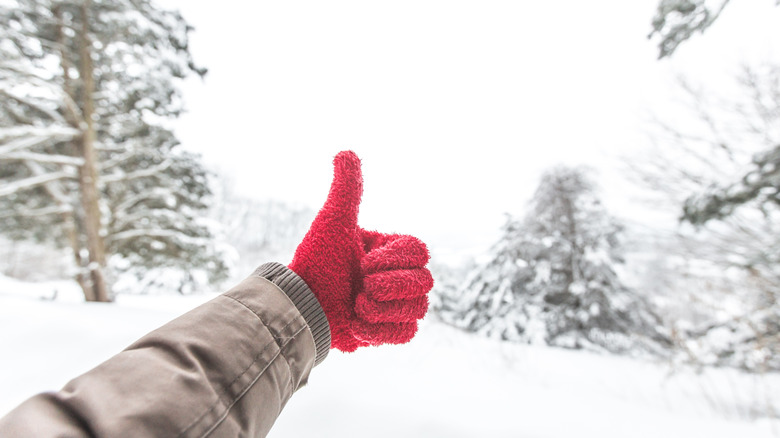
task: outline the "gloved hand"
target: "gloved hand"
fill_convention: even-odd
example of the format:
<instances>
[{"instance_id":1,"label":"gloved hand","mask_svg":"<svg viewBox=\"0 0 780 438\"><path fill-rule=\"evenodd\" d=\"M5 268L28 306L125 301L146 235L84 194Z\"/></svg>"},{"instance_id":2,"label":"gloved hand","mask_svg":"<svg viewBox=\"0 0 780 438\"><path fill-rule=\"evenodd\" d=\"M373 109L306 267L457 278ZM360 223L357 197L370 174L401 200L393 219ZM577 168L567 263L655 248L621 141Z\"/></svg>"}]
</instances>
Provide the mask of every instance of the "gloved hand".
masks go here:
<instances>
[{"instance_id":1,"label":"gloved hand","mask_svg":"<svg viewBox=\"0 0 780 438\"><path fill-rule=\"evenodd\" d=\"M425 267L429 259L428 249L423 242L413 236L381 233L361 229L357 223L359 206L362 194L362 177L360 160L354 152L344 150L334 158L334 177L327 200L298 248L289 267L305 281L322 305L331 328L332 347L349 353L360 346L407 343L417 332L417 320L423 318L428 308L428 293L433 285L432 275Z\"/></svg>"}]
</instances>

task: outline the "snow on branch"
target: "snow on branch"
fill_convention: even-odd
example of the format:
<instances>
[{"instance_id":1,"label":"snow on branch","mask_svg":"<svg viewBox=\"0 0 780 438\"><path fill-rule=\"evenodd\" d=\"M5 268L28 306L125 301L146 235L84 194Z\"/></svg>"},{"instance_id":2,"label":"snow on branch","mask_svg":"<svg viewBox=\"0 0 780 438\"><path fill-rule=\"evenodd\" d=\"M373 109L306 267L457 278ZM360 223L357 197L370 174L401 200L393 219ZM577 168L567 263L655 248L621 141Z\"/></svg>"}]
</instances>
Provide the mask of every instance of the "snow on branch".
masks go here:
<instances>
[{"instance_id":1,"label":"snow on branch","mask_svg":"<svg viewBox=\"0 0 780 438\"><path fill-rule=\"evenodd\" d=\"M98 164L101 171L105 171L123 163L131 158L135 157L138 151L132 150L128 152L121 153L106 160ZM111 150L103 147L98 147L100 151ZM119 148L116 150L124 150Z\"/></svg>"},{"instance_id":2,"label":"snow on branch","mask_svg":"<svg viewBox=\"0 0 780 438\"><path fill-rule=\"evenodd\" d=\"M131 208L141 201L154 198L163 198L171 195L170 190L160 188L156 188L149 191L139 193L123 201L113 208L114 214L119 215L123 214L127 210Z\"/></svg>"},{"instance_id":3,"label":"snow on branch","mask_svg":"<svg viewBox=\"0 0 780 438\"><path fill-rule=\"evenodd\" d=\"M17 126L4 128L0 128L0 142L10 138L29 137L39 137L50 138L54 137L63 138L72 138L81 134L80 130L67 126L58 125L40 126L24 125L26 126ZM0 153L3 151L0 148Z\"/></svg>"},{"instance_id":4,"label":"snow on branch","mask_svg":"<svg viewBox=\"0 0 780 438\"><path fill-rule=\"evenodd\" d=\"M149 176L153 176L169 168L173 163L171 159L166 159L156 166L124 174L125 173L116 173L109 175L103 176L100 181L103 184L112 183L122 181L127 181L132 179L141 178Z\"/></svg>"},{"instance_id":5,"label":"snow on branch","mask_svg":"<svg viewBox=\"0 0 780 438\"><path fill-rule=\"evenodd\" d=\"M38 103L31 100L22 96L20 96L10 92L6 89L0 88L0 94L10 99L16 100L20 103L28 106L42 113L47 115L52 120L60 123L64 123L65 121L61 115L57 112L43 106Z\"/></svg>"},{"instance_id":6,"label":"snow on branch","mask_svg":"<svg viewBox=\"0 0 780 438\"><path fill-rule=\"evenodd\" d=\"M67 178L71 178L75 177L74 172L64 171L46 174L30 177L0 186L0 197L11 195L26 189L38 186L49 182Z\"/></svg>"},{"instance_id":7,"label":"snow on branch","mask_svg":"<svg viewBox=\"0 0 780 438\"><path fill-rule=\"evenodd\" d=\"M702 33L712 25L717 19L731 0L662 0L658 4L656 14L652 21L653 29L649 36L659 35L661 39L659 43L659 58L671 56L680 44L687 40L695 33Z\"/></svg>"},{"instance_id":8,"label":"snow on branch","mask_svg":"<svg viewBox=\"0 0 780 438\"><path fill-rule=\"evenodd\" d=\"M17 160L34 161L44 163L62 164L64 165L81 166L85 163L82 158L64 155L50 154L42 154L30 152L11 152L11 153L0 155L0 160Z\"/></svg>"},{"instance_id":9,"label":"snow on branch","mask_svg":"<svg viewBox=\"0 0 780 438\"><path fill-rule=\"evenodd\" d=\"M72 207L70 207L70 199L64 192L61 186L53 181L45 184L45 189L59 205L72 211ZM39 176L47 174L46 170L39 162L33 161L25 161L25 165L31 170L34 175Z\"/></svg>"},{"instance_id":10,"label":"snow on branch","mask_svg":"<svg viewBox=\"0 0 780 438\"><path fill-rule=\"evenodd\" d=\"M17 60L8 61L6 60L0 60L0 70L7 72L12 73L11 77L6 76L4 80L5 83L26 83L44 87L50 89L54 88L51 81L50 72L44 69L31 68L28 64L22 64Z\"/></svg>"},{"instance_id":11,"label":"snow on branch","mask_svg":"<svg viewBox=\"0 0 780 438\"><path fill-rule=\"evenodd\" d=\"M0 146L0 156L4 156L15 151L19 149L27 149L50 140L51 140L51 137L39 137L28 137L19 139L12 141ZM2 142L2 130L0 130L0 142Z\"/></svg>"},{"instance_id":12,"label":"snow on branch","mask_svg":"<svg viewBox=\"0 0 780 438\"><path fill-rule=\"evenodd\" d=\"M145 210L141 212L129 215L119 214L116 219L115 226L117 227L121 227L126 224L132 224L144 219L149 219L153 218L162 219L169 219L174 221L180 217L176 212L166 209L152 209L148 210Z\"/></svg>"},{"instance_id":13,"label":"snow on branch","mask_svg":"<svg viewBox=\"0 0 780 438\"><path fill-rule=\"evenodd\" d=\"M62 156L52 156L47 158L39 154L30 153L26 156L21 156L26 153L16 151L31 148L43 143L50 141L65 141L70 140L81 134L80 131L73 128L61 126L50 126L46 127L32 126L20 126L8 128L0 128L0 158L19 159L32 159L38 161L77 165L81 165L81 162L76 162L74 157Z\"/></svg>"},{"instance_id":14,"label":"snow on branch","mask_svg":"<svg viewBox=\"0 0 780 438\"><path fill-rule=\"evenodd\" d=\"M58 205L56 206L47 207L36 209L15 209L12 211L0 214L0 218L17 217L17 216L28 217L37 217L55 214L59 214L72 212L73 209L69 206L65 205Z\"/></svg>"},{"instance_id":15,"label":"snow on branch","mask_svg":"<svg viewBox=\"0 0 780 438\"><path fill-rule=\"evenodd\" d=\"M161 229L133 229L131 230L123 231L106 237L107 243L113 243L118 241L144 237L159 238L174 239L188 244L202 246L210 243L210 239L189 236L178 231Z\"/></svg>"}]
</instances>

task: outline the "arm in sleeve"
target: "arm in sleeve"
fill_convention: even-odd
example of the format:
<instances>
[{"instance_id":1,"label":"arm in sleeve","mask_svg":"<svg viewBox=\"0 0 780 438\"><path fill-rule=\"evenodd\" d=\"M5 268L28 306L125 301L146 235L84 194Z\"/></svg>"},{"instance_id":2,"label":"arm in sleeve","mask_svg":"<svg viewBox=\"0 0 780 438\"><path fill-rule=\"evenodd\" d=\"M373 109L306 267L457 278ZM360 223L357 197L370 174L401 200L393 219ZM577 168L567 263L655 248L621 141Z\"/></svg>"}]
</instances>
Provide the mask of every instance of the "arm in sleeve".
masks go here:
<instances>
[{"instance_id":1,"label":"arm in sleeve","mask_svg":"<svg viewBox=\"0 0 780 438\"><path fill-rule=\"evenodd\" d=\"M261 266L254 274L226 293L174 320L140 339L119 354L73 380L58 392L40 394L26 401L0 420L0 436L81 437L204 437L265 436L293 393L306 383L311 369L325 358L330 347L330 331L323 311L313 294L300 277L284 266L275 263Z\"/></svg>"}]
</instances>

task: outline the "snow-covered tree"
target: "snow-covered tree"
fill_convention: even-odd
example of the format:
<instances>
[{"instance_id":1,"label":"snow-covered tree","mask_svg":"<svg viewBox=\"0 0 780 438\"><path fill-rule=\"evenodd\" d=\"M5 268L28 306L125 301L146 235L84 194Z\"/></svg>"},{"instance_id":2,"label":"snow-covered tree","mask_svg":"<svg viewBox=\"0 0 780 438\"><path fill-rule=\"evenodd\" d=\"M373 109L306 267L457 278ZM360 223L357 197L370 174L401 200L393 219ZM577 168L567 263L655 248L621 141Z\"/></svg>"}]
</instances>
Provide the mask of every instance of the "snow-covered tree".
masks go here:
<instances>
[{"instance_id":1,"label":"snow-covered tree","mask_svg":"<svg viewBox=\"0 0 780 438\"><path fill-rule=\"evenodd\" d=\"M661 320L652 310L648 302L621 282L615 268L622 261L618 237L622 227L604 209L585 170L578 168L558 167L547 172L543 177L525 217L520 220L509 218L503 229L503 237L494 247L492 260L475 270L462 288L452 297L444 298L440 307L442 319L465 329L508 340L532 343L540 343L569 348L583 348L621 353L640 351L646 354L662 354L671 343L664 333Z\"/></svg>"},{"instance_id":2,"label":"snow-covered tree","mask_svg":"<svg viewBox=\"0 0 780 438\"><path fill-rule=\"evenodd\" d=\"M777 148L780 143L780 68L771 64L755 68L745 68L734 88L723 85L717 90L696 88L687 82L681 83L688 106L659 122L648 156L632 156L631 174L640 177L643 187L652 189L659 208L671 209L671 214L683 219L675 229L660 232L654 237L663 254L668 269L664 270L666 296L678 298L676 306L696 315L688 318L681 312L676 327L681 345L689 350L691 359L700 363L741 367L749 370L780 369L780 335L776 321L780 311L778 296L780 292L780 230L776 194L780 184L775 169L779 164ZM647 276L658 279L661 275L656 269L647 269Z\"/></svg>"},{"instance_id":3,"label":"snow-covered tree","mask_svg":"<svg viewBox=\"0 0 780 438\"><path fill-rule=\"evenodd\" d=\"M660 0L652 24L653 29L649 37L658 35L660 39L659 44L659 58L669 57L673 54L680 44L687 40L696 33L704 33L717 19L731 0ZM780 6L780 0L775 0L776 4Z\"/></svg>"},{"instance_id":4,"label":"snow-covered tree","mask_svg":"<svg viewBox=\"0 0 780 438\"><path fill-rule=\"evenodd\" d=\"M688 197L683 206L682 220L700 227L712 222L728 226L740 223L740 219L746 216L758 224L765 234L747 244L752 250L731 255L732 266L740 267L750 280L751 293L745 294L750 304L746 312L723 322L714 322L696 332L697 337L712 338L720 362L757 370L780 370L780 252L780 241L777 237L777 227L780 222L780 123L780 66L769 66L760 72L748 69L742 81L752 91L753 115L753 138L742 137L759 145L760 151L754 154L744 174L737 180L712 183L702 190Z\"/></svg>"},{"instance_id":5,"label":"snow-covered tree","mask_svg":"<svg viewBox=\"0 0 780 438\"><path fill-rule=\"evenodd\" d=\"M151 267L170 267L188 271L204 270L214 281L225 275L223 262L212 246L210 227L202 220L209 192L207 175L197 156L182 150L166 121L181 114L182 102L175 82L190 73L205 74L193 64L187 44L190 28L178 13L159 9L148 0L10 0L0 4L0 196L0 232L16 239L30 239L72 248L77 278L87 300L109 301L111 275L129 269L137 273Z\"/></svg>"}]
</instances>

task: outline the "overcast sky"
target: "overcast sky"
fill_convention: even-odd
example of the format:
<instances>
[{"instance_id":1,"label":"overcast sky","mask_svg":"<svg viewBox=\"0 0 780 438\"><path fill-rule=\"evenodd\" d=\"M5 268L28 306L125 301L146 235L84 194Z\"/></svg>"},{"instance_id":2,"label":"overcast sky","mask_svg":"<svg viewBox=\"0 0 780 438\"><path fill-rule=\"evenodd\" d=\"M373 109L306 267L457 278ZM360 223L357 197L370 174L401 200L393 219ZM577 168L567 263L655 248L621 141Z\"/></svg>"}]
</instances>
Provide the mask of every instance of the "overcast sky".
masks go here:
<instances>
[{"instance_id":1,"label":"overcast sky","mask_svg":"<svg viewBox=\"0 0 780 438\"><path fill-rule=\"evenodd\" d=\"M521 213L542 171L554 164L589 164L605 171L602 183L617 208L628 208L617 194L616 156L646 146L645 128L648 114L667 106L674 77L682 72L697 80L715 81L737 71L739 62L778 58L780 11L773 0L734 1L708 33L683 46L671 61L658 61L655 42L647 39L657 0L527 1L512 0L266 1L262 2L163 0L165 6L178 8L194 27L192 50L197 62L210 68L205 81L190 81L183 87L189 112L175 126L185 147L202 153L207 163L230 175L240 193L320 207L331 181L331 159L339 150L352 149L363 159L365 187L360 223L367 228L419 235L442 257L487 249L497 236L506 212Z\"/></svg>"}]
</instances>

